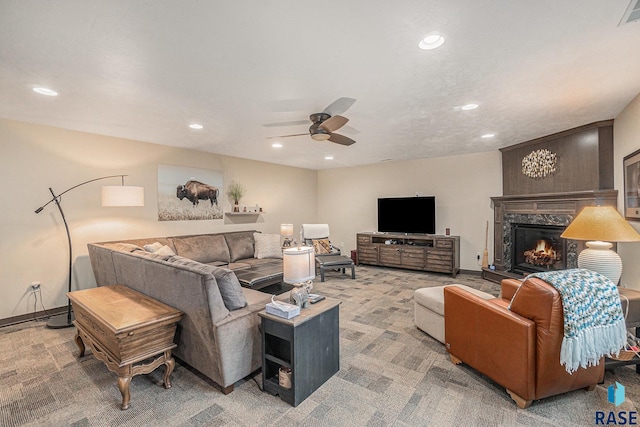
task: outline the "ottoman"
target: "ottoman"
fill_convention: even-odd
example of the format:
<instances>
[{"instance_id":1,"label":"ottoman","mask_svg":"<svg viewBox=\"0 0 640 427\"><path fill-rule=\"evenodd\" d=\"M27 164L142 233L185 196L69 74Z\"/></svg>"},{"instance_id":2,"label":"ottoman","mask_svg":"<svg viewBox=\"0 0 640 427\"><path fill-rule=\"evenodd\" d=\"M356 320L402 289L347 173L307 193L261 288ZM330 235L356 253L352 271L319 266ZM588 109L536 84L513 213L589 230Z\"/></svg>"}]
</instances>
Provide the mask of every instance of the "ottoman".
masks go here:
<instances>
[{"instance_id":1,"label":"ottoman","mask_svg":"<svg viewBox=\"0 0 640 427\"><path fill-rule=\"evenodd\" d=\"M342 274L345 274L345 268L351 268L351 278L355 280L355 273L354 262L351 258L337 254L328 254L326 255L316 255L315 259L317 266L319 266L321 278L321 282L325 282L325 269L337 269L342 270Z\"/></svg>"},{"instance_id":2,"label":"ottoman","mask_svg":"<svg viewBox=\"0 0 640 427\"><path fill-rule=\"evenodd\" d=\"M454 286L462 288L486 300L495 298L493 295L474 289L464 285L455 284L449 285L417 289L414 293L414 322L418 328L444 344L445 340L444 315L444 296L443 289L447 286Z\"/></svg>"}]
</instances>

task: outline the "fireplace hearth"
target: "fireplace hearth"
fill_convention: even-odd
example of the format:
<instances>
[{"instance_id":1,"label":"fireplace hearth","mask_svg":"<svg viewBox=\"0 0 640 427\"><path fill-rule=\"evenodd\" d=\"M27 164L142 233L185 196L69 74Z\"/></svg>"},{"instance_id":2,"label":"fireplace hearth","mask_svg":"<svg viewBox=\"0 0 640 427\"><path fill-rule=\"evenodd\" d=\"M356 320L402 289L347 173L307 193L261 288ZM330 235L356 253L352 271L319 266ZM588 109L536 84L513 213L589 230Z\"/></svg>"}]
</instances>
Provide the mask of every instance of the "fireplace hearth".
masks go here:
<instances>
[{"instance_id":1,"label":"fireplace hearth","mask_svg":"<svg viewBox=\"0 0 640 427\"><path fill-rule=\"evenodd\" d=\"M515 223L511 224L512 230L511 234L513 241L511 245L512 251L512 266L511 271L515 273L527 273L557 270L561 270L566 268L566 241L560 237L566 226L547 225L541 224L527 224Z\"/></svg>"}]
</instances>

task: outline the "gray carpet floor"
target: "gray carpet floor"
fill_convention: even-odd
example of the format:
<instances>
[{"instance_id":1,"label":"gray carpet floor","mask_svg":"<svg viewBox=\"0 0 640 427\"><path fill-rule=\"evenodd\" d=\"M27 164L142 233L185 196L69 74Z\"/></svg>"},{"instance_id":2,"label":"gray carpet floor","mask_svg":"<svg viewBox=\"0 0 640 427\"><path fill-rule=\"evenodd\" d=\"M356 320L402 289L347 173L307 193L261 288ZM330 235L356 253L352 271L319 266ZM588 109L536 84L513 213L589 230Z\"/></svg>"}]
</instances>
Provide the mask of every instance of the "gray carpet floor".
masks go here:
<instances>
[{"instance_id":1,"label":"gray carpet floor","mask_svg":"<svg viewBox=\"0 0 640 427\"><path fill-rule=\"evenodd\" d=\"M42 322L31 322L0 328L0 426L280 426L594 426L596 411L637 411L640 400L640 378L630 366L606 372L604 383L591 392L581 390L537 401L527 410L518 409L503 388L466 366L456 366L451 363L442 344L415 328L413 321L413 291L418 288L453 283L461 283L497 295L499 286L473 275L460 275L454 279L445 275L358 266L356 281L335 272L327 273L327 281L314 283L314 292L340 299L340 371L296 408L259 390L260 372L237 383L234 392L225 396L204 379L178 363L172 377L172 389L162 388L162 367L151 374L134 377L131 384L131 407L126 412L119 409L121 397L116 385L116 376L89 353L78 360L73 328L58 330L47 329ZM626 387L626 401L616 408L607 401L607 387L616 380Z\"/></svg>"}]
</instances>

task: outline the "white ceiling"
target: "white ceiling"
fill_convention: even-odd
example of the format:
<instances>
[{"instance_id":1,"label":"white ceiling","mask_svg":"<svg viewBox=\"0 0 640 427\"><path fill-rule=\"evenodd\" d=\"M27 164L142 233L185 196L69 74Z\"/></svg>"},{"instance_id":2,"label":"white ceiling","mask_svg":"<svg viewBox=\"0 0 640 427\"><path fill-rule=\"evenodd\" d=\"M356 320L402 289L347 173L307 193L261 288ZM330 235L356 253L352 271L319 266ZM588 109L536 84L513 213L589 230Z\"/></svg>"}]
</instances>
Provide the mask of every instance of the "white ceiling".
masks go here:
<instances>
[{"instance_id":1,"label":"white ceiling","mask_svg":"<svg viewBox=\"0 0 640 427\"><path fill-rule=\"evenodd\" d=\"M384 159L403 160L491 150L615 116L640 92L640 22L618 26L630 0L491 0L357 0L297 1L129 0L0 0L0 117L307 168L320 169L376 163ZM338 132L358 141L350 147L315 141L306 136L282 139L283 148L273 149L271 136L306 132L309 125L265 126L270 124L304 120L342 96L358 100L344 114L351 121ZM433 30L445 35L447 42L435 51L418 50L418 40ZM61 94L57 98L45 97L30 91L36 85L51 87ZM477 110L461 111L454 108L469 103L479 103ZM197 132L186 126L193 121L205 126ZM479 137L486 133L497 134L491 141Z\"/></svg>"}]
</instances>

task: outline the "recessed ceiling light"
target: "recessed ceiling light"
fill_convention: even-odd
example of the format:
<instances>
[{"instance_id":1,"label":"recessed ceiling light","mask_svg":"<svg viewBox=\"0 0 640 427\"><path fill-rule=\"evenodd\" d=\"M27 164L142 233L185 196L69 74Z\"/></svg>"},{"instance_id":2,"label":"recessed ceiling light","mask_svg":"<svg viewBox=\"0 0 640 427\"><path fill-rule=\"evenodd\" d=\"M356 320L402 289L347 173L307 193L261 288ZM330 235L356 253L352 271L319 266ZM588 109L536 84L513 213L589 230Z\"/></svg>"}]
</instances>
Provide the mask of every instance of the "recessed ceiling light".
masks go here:
<instances>
[{"instance_id":1,"label":"recessed ceiling light","mask_svg":"<svg viewBox=\"0 0 640 427\"><path fill-rule=\"evenodd\" d=\"M461 110L466 110L464 111L471 110L478 108L478 104L470 103L471 104L467 104L460 107Z\"/></svg>"},{"instance_id":2,"label":"recessed ceiling light","mask_svg":"<svg viewBox=\"0 0 640 427\"><path fill-rule=\"evenodd\" d=\"M487 133L489 134L485 134L481 136L481 138L485 138L486 139L495 137L495 134L491 133Z\"/></svg>"},{"instance_id":3,"label":"recessed ceiling light","mask_svg":"<svg viewBox=\"0 0 640 427\"><path fill-rule=\"evenodd\" d=\"M432 50L437 48L443 45L445 41L445 39L442 35L438 34L430 34L421 39L419 43L419 48L423 50Z\"/></svg>"},{"instance_id":4,"label":"recessed ceiling light","mask_svg":"<svg viewBox=\"0 0 640 427\"><path fill-rule=\"evenodd\" d=\"M282 148L283 145L281 143L275 142L277 143L273 143L272 146L274 148Z\"/></svg>"},{"instance_id":5,"label":"recessed ceiling light","mask_svg":"<svg viewBox=\"0 0 640 427\"><path fill-rule=\"evenodd\" d=\"M329 155L327 156L325 156L324 159L327 160L333 160L334 158L333 156Z\"/></svg>"},{"instance_id":6,"label":"recessed ceiling light","mask_svg":"<svg viewBox=\"0 0 640 427\"><path fill-rule=\"evenodd\" d=\"M50 96L57 96L58 94L59 93L51 89L44 87L34 87L33 90L35 92L43 95Z\"/></svg>"},{"instance_id":7,"label":"recessed ceiling light","mask_svg":"<svg viewBox=\"0 0 640 427\"><path fill-rule=\"evenodd\" d=\"M189 123L189 128L196 130L198 130L203 129L203 125L196 123L191 123L190 125Z\"/></svg>"}]
</instances>

